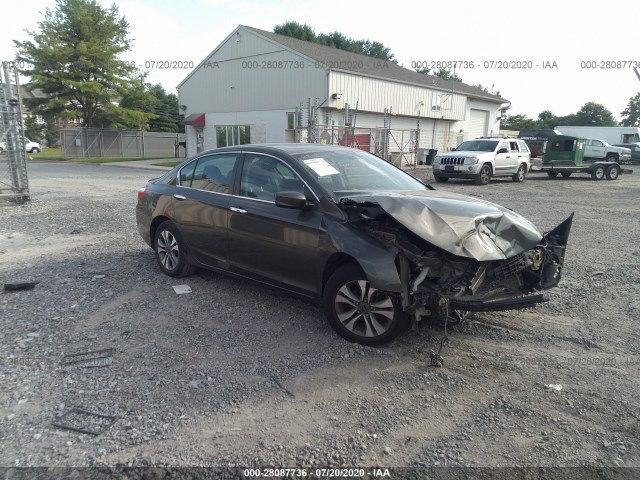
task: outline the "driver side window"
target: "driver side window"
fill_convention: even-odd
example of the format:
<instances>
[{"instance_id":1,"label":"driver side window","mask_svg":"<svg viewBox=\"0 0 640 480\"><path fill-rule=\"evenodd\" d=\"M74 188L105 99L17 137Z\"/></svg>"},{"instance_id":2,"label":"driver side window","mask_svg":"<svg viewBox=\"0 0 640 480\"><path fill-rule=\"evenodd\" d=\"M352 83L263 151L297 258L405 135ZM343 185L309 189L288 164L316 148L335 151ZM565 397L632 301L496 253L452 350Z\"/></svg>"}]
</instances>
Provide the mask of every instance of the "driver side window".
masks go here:
<instances>
[{"instance_id":1,"label":"driver side window","mask_svg":"<svg viewBox=\"0 0 640 480\"><path fill-rule=\"evenodd\" d=\"M275 202L275 196L276 192L285 191L298 191L304 193L304 184L294 172L285 164L274 158L253 154L246 154L241 177L240 191L240 195L246 197Z\"/></svg>"}]
</instances>

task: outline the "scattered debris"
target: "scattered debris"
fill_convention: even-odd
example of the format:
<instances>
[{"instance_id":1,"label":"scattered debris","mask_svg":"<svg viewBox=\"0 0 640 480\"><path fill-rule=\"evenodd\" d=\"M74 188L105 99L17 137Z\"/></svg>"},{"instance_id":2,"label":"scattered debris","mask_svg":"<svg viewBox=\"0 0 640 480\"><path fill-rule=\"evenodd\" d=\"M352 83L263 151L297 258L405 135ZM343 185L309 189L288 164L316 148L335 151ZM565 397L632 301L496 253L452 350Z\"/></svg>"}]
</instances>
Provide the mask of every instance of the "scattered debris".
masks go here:
<instances>
[{"instance_id":1,"label":"scattered debris","mask_svg":"<svg viewBox=\"0 0 640 480\"><path fill-rule=\"evenodd\" d=\"M99 350L66 355L65 355L61 363L61 366L74 366L86 368L111 366L112 362L113 348Z\"/></svg>"},{"instance_id":2,"label":"scattered debris","mask_svg":"<svg viewBox=\"0 0 640 480\"><path fill-rule=\"evenodd\" d=\"M191 380L188 384L189 387L192 388L198 388L202 380Z\"/></svg>"},{"instance_id":3,"label":"scattered debris","mask_svg":"<svg viewBox=\"0 0 640 480\"><path fill-rule=\"evenodd\" d=\"M173 286L173 288L176 294L185 294L192 293L192 289L187 285L175 285L177 286Z\"/></svg>"},{"instance_id":4,"label":"scattered debris","mask_svg":"<svg viewBox=\"0 0 640 480\"><path fill-rule=\"evenodd\" d=\"M392 449L389 447L385 447L384 450L384 454L389 455L393 454L392 453Z\"/></svg>"},{"instance_id":5,"label":"scattered debris","mask_svg":"<svg viewBox=\"0 0 640 480\"><path fill-rule=\"evenodd\" d=\"M295 397L295 395L289 390L284 386L282 384L275 375L271 377L278 387L280 388L290 396L293 397Z\"/></svg>"},{"instance_id":6,"label":"scattered debris","mask_svg":"<svg viewBox=\"0 0 640 480\"><path fill-rule=\"evenodd\" d=\"M73 235L79 234L82 232L78 229L74 229L68 234Z\"/></svg>"},{"instance_id":7,"label":"scattered debris","mask_svg":"<svg viewBox=\"0 0 640 480\"><path fill-rule=\"evenodd\" d=\"M550 391L555 391L559 392L562 391L562 387L563 388L561 384L544 384L545 387Z\"/></svg>"},{"instance_id":8,"label":"scattered debris","mask_svg":"<svg viewBox=\"0 0 640 480\"><path fill-rule=\"evenodd\" d=\"M92 280L101 279L102 279L106 277L107 276L103 274L99 274L97 275L93 275L93 276Z\"/></svg>"},{"instance_id":9,"label":"scattered debris","mask_svg":"<svg viewBox=\"0 0 640 480\"><path fill-rule=\"evenodd\" d=\"M74 408L61 416L52 422L53 426L64 429L92 435L99 435L116 422L117 418L116 416L94 412L80 408Z\"/></svg>"},{"instance_id":10,"label":"scattered debris","mask_svg":"<svg viewBox=\"0 0 640 480\"><path fill-rule=\"evenodd\" d=\"M605 272L601 271L597 271L593 273L592 272L592 276L600 276L605 274Z\"/></svg>"},{"instance_id":11,"label":"scattered debris","mask_svg":"<svg viewBox=\"0 0 640 480\"><path fill-rule=\"evenodd\" d=\"M27 282L5 283L4 286L4 290L7 291L31 290L38 284L40 283L38 280L33 282Z\"/></svg>"}]
</instances>

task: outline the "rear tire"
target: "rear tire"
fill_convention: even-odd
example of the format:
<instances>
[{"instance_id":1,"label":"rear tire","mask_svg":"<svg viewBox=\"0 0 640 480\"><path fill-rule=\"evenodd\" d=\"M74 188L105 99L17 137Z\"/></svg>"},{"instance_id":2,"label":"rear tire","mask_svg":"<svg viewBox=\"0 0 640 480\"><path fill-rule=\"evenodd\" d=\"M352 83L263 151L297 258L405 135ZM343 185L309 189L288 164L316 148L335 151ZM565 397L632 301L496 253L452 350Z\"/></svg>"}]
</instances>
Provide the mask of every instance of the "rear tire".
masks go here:
<instances>
[{"instance_id":1,"label":"rear tire","mask_svg":"<svg viewBox=\"0 0 640 480\"><path fill-rule=\"evenodd\" d=\"M563 178L569 178L571 176L572 172L562 172L561 174Z\"/></svg>"},{"instance_id":2,"label":"rear tire","mask_svg":"<svg viewBox=\"0 0 640 480\"><path fill-rule=\"evenodd\" d=\"M559 172L555 171L548 171L547 174L550 178L556 178L559 174Z\"/></svg>"},{"instance_id":3,"label":"rear tire","mask_svg":"<svg viewBox=\"0 0 640 480\"><path fill-rule=\"evenodd\" d=\"M482 166L482 167L479 174L478 175L475 180L475 183L481 185L485 185L489 184L491 180L492 172L491 167L487 164L486 164Z\"/></svg>"},{"instance_id":4,"label":"rear tire","mask_svg":"<svg viewBox=\"0 0 640 480\"><path fill-rule=\"evenodd\" d=\"M521 164L518 168L517 172L512 176L512 180L517 183L521 183L524 181L526 174L527 169L525 164Z\"/></svg>"},{"instance_id":5,"label":"rear tire","mask_svg":"<svg viewBox=\"0 0 640 480\"><path fill-rule=\"evenodd\" d=\"M616 165L612 165L607 168L606 172L606 176L607 180L614 180L618 179L620 172L620 168Z\"/></svg>"},{"instance_id":6,"label":"rear tire","mask_svg":"<svg viewBox=\"0 0 640 480\"><path fill-rule=\"evenodd\" d=\"M325 286L323 298L323 310L331 326L339 335L347 340L369 346L374 346L388 343L402 333L408 324L408 317L402 310L396 298L371 286L361 268L356 263L350 263L341 267L330 277Z\"/></svg>"},{"instance_id":7,"label":"rear tire","mask_svg":"<svg viewBox=\"0 0 640 480\"><path fill-rule=\"evenodd\" d=\"M177 278L188 276L197 269L188 262L188 248L181 234L175 224L170 221L166 221L159 225L155 233L153 245L157 262L161 269L166 275Z\"/></svg>"}]
</instances>

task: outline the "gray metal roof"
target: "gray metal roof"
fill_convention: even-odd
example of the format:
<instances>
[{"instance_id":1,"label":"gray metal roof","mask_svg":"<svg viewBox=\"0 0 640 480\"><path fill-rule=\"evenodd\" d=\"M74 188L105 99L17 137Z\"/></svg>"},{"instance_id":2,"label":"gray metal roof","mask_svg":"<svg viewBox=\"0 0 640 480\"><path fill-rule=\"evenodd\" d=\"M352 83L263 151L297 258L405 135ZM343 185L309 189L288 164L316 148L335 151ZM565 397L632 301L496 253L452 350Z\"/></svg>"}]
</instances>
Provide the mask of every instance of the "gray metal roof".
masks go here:
<instances>
[{"instance_id":1,"label":"gray metal roof","mask_svg":"<svg viewBox=\"0 0 640 480\"><path fill-rule=\"evenodd\" d=\"M281 35L247 26L242 26L245 28L325 65L332 70L340 70L387 80L424 86L431 89L459 93L476 98L480 98L497 103L506 103L508 100L464 83L450 80L445 80L436 76L422 74L400 66L391 62L334 48Z\"/></svg>"}]
</instances>

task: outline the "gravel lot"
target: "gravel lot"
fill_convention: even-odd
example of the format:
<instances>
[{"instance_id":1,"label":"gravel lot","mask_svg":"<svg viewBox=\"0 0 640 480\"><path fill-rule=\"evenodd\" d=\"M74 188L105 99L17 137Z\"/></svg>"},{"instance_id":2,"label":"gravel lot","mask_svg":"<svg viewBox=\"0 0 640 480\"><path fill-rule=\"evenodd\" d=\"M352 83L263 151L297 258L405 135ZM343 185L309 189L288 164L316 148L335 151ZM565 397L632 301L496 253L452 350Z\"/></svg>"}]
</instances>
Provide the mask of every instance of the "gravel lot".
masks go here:
<instances>
[{"instance_id":1,"label":"gravel lot","mask_svg":"<svg viewBox=\"0 0 640 480\"><path fill-rule=\"evenodd\" d=\"M452 332L443 352L444 368L428 367L430 352L437 348L445 331L429 324L384 348L365 348L340 339L321 319L318 307L262 286L204 272L177 281L161 274L152 253L136 232L134 207L137 191L155 172L130 168L35 162L29 165L33 200L25 205L0 206L0 282L40 281L33 290L0 293L0 466L267 466L422 467L445 466L597 466L640 467L640 294L640 175L623 176L620 180L595 182L586 177L552 180L531 174L522 185L500 179L485 187L455 181L436 188L480 196L512 208L548 230L576 211L562 283L549 294L551 301L529 310L477 315ZM63 421L83 429L105 429L97 436L52 426ZM193 293L177 296L171 286L186 283ZM117 417L112 425L109 418L71 411L75 408ZM92 356L64 356L112 348ZM544 384L562 384L562 391L547 390ZM428 170L421 169L417 176L428 177Z\"/></svg>"}]
</instances>

